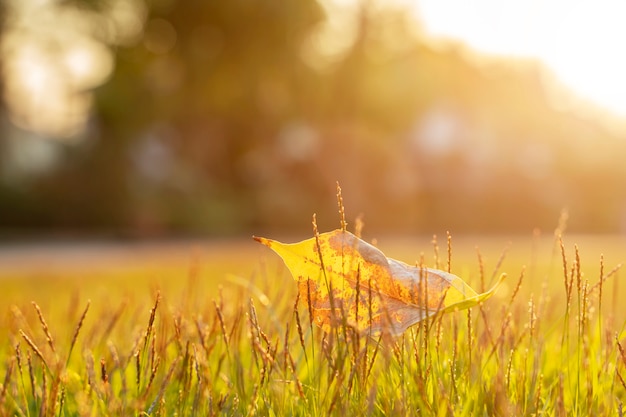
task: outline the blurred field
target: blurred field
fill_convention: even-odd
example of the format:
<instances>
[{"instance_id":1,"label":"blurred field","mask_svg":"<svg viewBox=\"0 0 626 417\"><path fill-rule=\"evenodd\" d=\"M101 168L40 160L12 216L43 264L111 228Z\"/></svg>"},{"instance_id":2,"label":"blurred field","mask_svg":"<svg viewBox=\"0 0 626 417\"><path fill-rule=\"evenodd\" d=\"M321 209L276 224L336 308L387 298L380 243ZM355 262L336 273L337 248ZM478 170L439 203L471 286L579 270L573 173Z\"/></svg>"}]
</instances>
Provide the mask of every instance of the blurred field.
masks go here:
<instances>
[{"instance_id":1,"label":"blurred field","mask_svg":"<svg viewBox=\"0 0 626 417\"><path fill-rule=\"evenodd\" d=\"M80 294L81 298L97 297L145 292L149 298L149 290L162 287L174 291L181 290L189 276L193 275L215 288L228 273L250 277L259 259L260 249L253 241L233 239L214 241L124 242L120 243L108 242L25 244L0 247L0 281L4 287L13 290L9 295L5 290L0 297L17 301L22 299L47 303L52 291L56 297L66 298L74 293Z\"/></svg>"},{"instance_id":2,"label":"blurred field","mask_svg":"<svg viewBox=\"0 0 626 417\"><path fill-rule=\"evenodd\" d=\"M367 410L374 414L401 414L418 409L422 415L441 415L451 411L462 414L614 415L626 399L622 375L626 373L626 357L619 350L624 346L626 307L620 298L622 271L613 271L626 255L626 239L621 236L564 236L562 251L552 234L528 236L452 236L451 270L477 289L490 285L493 277L504 271L509 277L503 288L480 308L447 315L429 327L417 325L396 341L346 340L309 326L305 303L300 300L298 316L294 316L296 285L276 255L251 240L25 246L0 248L0 341L0 410L11 415L32 415L43 410L50 415L115 415L140 411L150 415L241 414L281 415L290 414L324 415L330 412ZM432 237L404 238L382 236L377 243L387 256L410 262L423 254L426 265L445 267L448 257L446 236L440 236L435 246ZM571 292L569 305L564 285L564 258ZM597 284L602 272L606 279L601 290Z\"/></svg>"}]
</instances>

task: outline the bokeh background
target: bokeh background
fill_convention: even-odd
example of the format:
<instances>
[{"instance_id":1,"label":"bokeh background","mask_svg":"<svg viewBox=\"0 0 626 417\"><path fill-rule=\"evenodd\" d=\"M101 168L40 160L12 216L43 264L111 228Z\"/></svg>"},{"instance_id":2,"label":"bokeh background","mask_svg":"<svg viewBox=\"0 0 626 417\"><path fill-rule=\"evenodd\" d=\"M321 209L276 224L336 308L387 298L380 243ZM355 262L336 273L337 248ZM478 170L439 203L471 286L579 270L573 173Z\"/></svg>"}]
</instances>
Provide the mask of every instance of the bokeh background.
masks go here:
<instances>
[{"instance_id":1,"label":"bokeh background","mask_svg":"<svg viewBox=\"0 0 626 417\"><path fill-rule=\"evenodd\" d=\"M552 231L564 209L569 213L568 228L578 232L626 233L626 125L614 103L626 104L626 94L620 94L619 79L609 77L619 57L619 33L610 32L610 17L621 23L626 15L593 7L605 14L582 13L578 38L559 37L563 43L553 53L570 48L576 59L551 68L548 51L543 55L521 50L490 50L472 40L498 40L507 36L507 21L521 22L537 46L550 43L545 34L556 33L573 10L566 2L553 2L552 15L516 13L517 2L478 2L475 9L459 9L461 2L445 1L438 10L428 1L338 0L1 0L0 13L0 237L87 235L133 237L246 235L271 231L297 233L309 230L313 211L324 230L338 226L334 183L340 182L350 218L362 212L368 229L391 233L418 234L446 231L475 233L526 232L536 227ZM614 101L595 100L581 87L605 84ZM561 69L583 70L587 84L568 81ZM438 32L435 18L453 25ZM469 21L468 32L451 33ZM601 28L604 44L592 41Z\"/></svg>"}]
</instances>

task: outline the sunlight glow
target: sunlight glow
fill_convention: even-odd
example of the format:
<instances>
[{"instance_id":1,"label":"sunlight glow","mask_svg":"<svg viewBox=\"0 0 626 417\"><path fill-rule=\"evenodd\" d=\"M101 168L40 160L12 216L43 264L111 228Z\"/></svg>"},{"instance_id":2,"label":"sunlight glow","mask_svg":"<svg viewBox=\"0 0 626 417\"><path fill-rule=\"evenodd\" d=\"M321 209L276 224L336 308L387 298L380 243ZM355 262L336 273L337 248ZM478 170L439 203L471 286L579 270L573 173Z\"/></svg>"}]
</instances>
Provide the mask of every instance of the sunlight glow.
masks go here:
<instances>
[{"instance_id":1,"label":"sunlight glow","mask_svg":"<svg viewBox=\"0 0 626 417\"><path fill-rule=\"evenodd\" d=\"M512 57L535 58L544 63L562 83L584 98L621 116L626 116L626 84L622 81L626 70L626 58L622 53L621 43L626 37L626 26L622 23L626 15L626 3L618 0L603 0L599 1L583 0L576 2L561 0L542 1L538 0L516 1L478 0L470 3L459 0L416 0L406 3L411 7L429 35L436 37L460 40L480 52Z\"/></svg>"},{"instance_id":2,"label":"sunlight glow","mask_svg":"<svg viewBox=\"0 0 626 417\"><path fill-rule=\"evenodd\" d=\"M3 78L5 100L11 120L18 126L46 137L62 140L72 140L78 138L85 128L92 103L91 90L105 82L113 70L113 54L108 44L127 44L135 41L141 33L145 12L139 0L114 0L106 4L108 8L99 13L63 5L57 0L23 0L8 2L6 23L0 45L0 72Z\"/></svg>"},{"instance_id":3,"label":"sunlight glow","mask_svg":"<svg viewBox=\"0 0 626 417\"><path fill-rule=\"evenodd\" d=\"M616 2L605 3L605 7L585 1L569 11L559 26L552 47L544 51L541 57L553 70L564 83L595 102L617 112L626 117L626 85L623 81L626 70L626 57L623 53L623 41L626 37L626 25L622 22L626 16L626 2Z\"/></svg>"},{"instance_id":4,"label":"sunlight glow","mask_svg":"<svg viewBox=\"0 0 626 417\"><path fill-rule=\"evenodd\" d=\"M322 71L331 67L338 61L342 59L356 40L357 34L358 12L358 2L350 0L321 0L320 2L328 18L320 23L312 32L304 43L301 52L302 59L311 67Z\"/></svg>"},{"instance_id":5,"label":"sunlight glow","mask_svg":"<svg viewBox=\"0 0 626 417\"><path fill-rule=\"evenodd\" d=\"M35 42L29 37L22 38L9 36L5 41L5 54L11 58L4 63L4 70L8 79L6 85L6 101L11 111L11 118L15 124L24 128L39 132L44 132L54 135L65 136L73 134L82 128L84 121L83 115L87 112L90 103L87 96L81 94L73 93L67 82L72 80L64 69L41 43Z\"/></svg>"}]
</instances>

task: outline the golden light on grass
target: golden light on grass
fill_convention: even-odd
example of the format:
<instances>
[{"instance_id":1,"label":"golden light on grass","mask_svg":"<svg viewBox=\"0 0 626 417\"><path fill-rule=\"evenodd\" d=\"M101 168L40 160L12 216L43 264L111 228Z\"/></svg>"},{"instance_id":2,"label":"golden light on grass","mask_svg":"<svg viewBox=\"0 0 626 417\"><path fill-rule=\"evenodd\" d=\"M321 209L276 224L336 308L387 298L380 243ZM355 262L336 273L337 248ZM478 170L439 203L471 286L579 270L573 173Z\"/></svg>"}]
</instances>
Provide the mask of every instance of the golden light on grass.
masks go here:
<instances>
[{"instance_id":1,"label":"golden light on grass","mask_svg":"<svg viewBox=\"0 0 626 417\"><path fill-rule=\"evenodd\" d=\"M121 283L114 281L81 311L64 303L31 302L20 297L0 295L0 305L16 304L0 317L0 340L6 344L0 353L0 415L91 415L95 411L111 415L196 415L200 414L313 415L368 413L404 416L417 411L424 416L464 413L471 415L569 415L617 415L624 403L626 360L623 325L624 306L604 302L601 297L617 289L619 267L604 266L609 256L599 255L599 265L594 265L594 248L583 236L571 246L569 237L548 235L530 258L514 251L476 250L478 243L464 244L448 237L447 261L440 260L439 249L431 238L424 239L424 247L434 246L432 263L448 265L452 273L460 271L473 286L503 270L518 276L514 286L473 310L476 314L447 314L421 321L396 338L357 334L342 320L328 332L314 325L314 297L305 287L299 292L287 285L294 282L284 269L264 274L250 274L250 285L225 279L223 274L197 272L197 279L184 281L185 272L169 273L156 296L148 281L136 281L132 292L138 296L118 306L109 302ZM355 270L359 297L367 300L358 313L368 317L377 298L372 278ZM537 235L515 241L513 245L537 245ZM68 284L84 290L87 281L76 280ZM417 265L423 266L428 256L419 255ZM259 293L267 294L268 302L258 302ZM244 260L258 267L258 257ZM603 251L621 251L620 247L605 247ZM77 319L68 322L67 310ZM193 284L193 292L180 287ZM324 234L318 234L318 242L324 242Z\"/></svg>"}]
</instances>

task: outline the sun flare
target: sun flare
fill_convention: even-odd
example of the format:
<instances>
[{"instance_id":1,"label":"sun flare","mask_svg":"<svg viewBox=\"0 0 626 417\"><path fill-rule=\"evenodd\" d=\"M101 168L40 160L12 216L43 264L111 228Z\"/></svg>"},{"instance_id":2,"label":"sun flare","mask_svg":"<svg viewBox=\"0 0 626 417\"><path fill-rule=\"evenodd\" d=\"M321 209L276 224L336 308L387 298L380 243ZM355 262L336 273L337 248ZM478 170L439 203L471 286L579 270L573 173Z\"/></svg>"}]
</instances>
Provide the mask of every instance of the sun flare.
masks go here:
<instances>
[{"instance_id":1,"label":"sun flare","mask_svg":"<svg viewBox=\"0 0 626 417\"><path fill-rule=\"evenodd\" d=\"M626 116L626 84L622 81L626 70L626 58L621 52L621 41L626 38L626 25L622 24L626 13L626 3L614 0L569 2L561 0L542 2L534 0L525 2L519 1L500 2L495 0L480 0L469 4L459 0L417 0L409 3L430 36L460 40L480 52L504 56L535 58L541 61L553 72L557 79L580 96L620 116Z\"/></svg>"}]
</instances>

